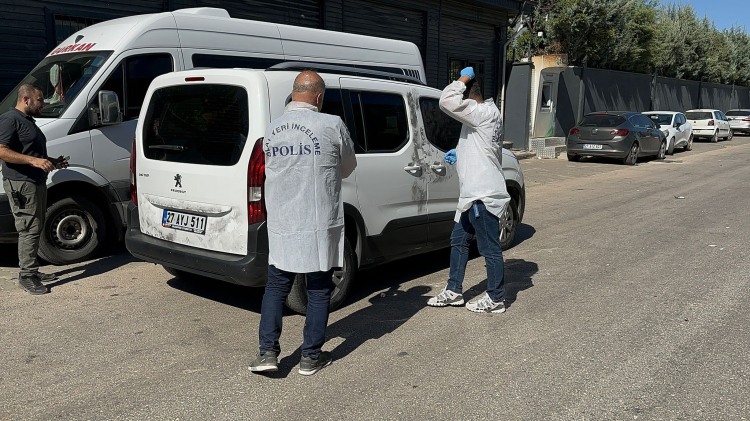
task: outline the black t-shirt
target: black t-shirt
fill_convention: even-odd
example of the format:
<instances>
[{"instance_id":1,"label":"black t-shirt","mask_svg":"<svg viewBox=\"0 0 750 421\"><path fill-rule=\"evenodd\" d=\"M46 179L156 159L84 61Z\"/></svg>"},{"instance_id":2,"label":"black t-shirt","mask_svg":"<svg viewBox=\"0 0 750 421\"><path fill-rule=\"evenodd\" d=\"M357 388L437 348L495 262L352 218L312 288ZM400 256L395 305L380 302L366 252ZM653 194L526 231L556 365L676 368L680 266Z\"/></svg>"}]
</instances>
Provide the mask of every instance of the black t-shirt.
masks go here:
<instances>
[{"instance_id":1,"label":"black t-shirt","mask_svg":"<svg viewBox=\"0 0 750 421\"><path fill-rule=\"evenodd\" d=\"M46 137L36 124L34 119L15 108L13 108L0 116L0 144L4 145L13 151L26 155L39 158L47 158ZM47 173L43 170L27 164L16 164L2 162L2 178L17 181L28 181L38 184L45 184L47 179Z\"/></svg>"}]
</instances>

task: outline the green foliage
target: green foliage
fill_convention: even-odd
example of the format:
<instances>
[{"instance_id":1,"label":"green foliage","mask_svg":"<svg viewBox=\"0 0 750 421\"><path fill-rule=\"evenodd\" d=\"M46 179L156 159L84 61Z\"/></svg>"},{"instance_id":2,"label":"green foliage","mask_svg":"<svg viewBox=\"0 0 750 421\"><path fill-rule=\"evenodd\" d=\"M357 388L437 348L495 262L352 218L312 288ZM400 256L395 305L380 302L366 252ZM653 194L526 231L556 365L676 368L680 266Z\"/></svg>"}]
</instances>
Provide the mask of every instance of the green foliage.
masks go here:
<instances>
[{"instance_id":1,"label":"green foliage","mask_svg":"<svg viewBox=\"0 0 750 421\"><path fill-rule=\"evenodd\" d=\"M567 53L570 64L643 73L655 73L662 76L750 86L750 36L745 28L734 27L721 32L708 18L698 16L692 5L668 3L659 4L658 0L539 0L534 12L527 21L528 30L516 39L509 50L508 59L515 61L535 55Z\"/></svg>"}]
</instances>

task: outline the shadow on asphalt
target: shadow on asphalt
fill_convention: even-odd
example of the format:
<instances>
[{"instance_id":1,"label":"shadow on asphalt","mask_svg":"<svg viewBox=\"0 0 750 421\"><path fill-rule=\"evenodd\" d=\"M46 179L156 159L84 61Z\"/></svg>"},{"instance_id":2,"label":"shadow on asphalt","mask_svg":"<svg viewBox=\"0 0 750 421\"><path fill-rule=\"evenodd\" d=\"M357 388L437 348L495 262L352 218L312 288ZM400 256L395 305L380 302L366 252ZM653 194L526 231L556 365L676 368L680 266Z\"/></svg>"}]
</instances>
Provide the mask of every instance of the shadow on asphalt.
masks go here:
<instances>
[{"instance_id":1,"label":"shadow on asphalt","mask_svg":"<svg viewBox=\"0 0 750 421\"><path fill-rule=\"evenodd\" d=\"M87 263L55 272L59 277L64 278L48 284L45 284L51 289L75 281L101 275L119 268L127 264L134 262L138 260L126 251L120 251L119 253L106 256ZM81 271L81 273L65 278L65 275Z\"/></svg>"},{"instance_id":2,"label":"shadow on asphalt","mask_svg":"<svg viewBox=\"0 0 750 421\"><path fill-rule=\"evenodd\" d=\"M515 247L523 242L532 238L536 232L535 228L533 226L523 223L517 226L515 235L514 240L511 247Z\"/></svg>"},{"instance_id":3,"label":"shadow on asphalt","mask_svg":"<svg viewBox=\"0 0 750 421\"><path fill-rule=\"evenodd\" d=\"M504 267L505 271L505 289L506 287L505 300L506 308L510 308L517 299L518 293L534 286L532 280L533 276L539 271L538 265L534 262L527 261L522 259L506 259ZM487 285L486 279L463 293L466 300L470 300L480 295L486 291Z\"/></svg>"}]
</instances>

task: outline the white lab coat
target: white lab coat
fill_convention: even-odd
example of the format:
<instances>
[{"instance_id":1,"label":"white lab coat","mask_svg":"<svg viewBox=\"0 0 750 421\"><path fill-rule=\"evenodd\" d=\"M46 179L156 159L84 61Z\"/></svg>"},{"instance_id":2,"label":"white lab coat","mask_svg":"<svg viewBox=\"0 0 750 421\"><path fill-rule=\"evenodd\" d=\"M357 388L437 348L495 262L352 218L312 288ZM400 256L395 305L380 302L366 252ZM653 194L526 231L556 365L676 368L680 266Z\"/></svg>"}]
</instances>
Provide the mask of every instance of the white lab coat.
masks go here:
<instances>
[{"instance_id":1,"label":"white lab coat","mask_svg":"<svg viewBox=\"0 0 750 421\"><path fill-rule=\"evenodd\" d=\"M455 221L459 222L462 213L470 209L475 201L482 201L489 212L501 219L510 199L502 170L502 145L503 123L499 110L491 98L480 104L471 99L463 100L463 94L467 88L463 82L455 81L443 90L439 103L441 109L453 118L463 123L459 141L456 150L457 159L456 163L460 186L460 193Z\"/></svg>"},{"instance_id":2,"label":"white lab coat","mask_svg":"<svg viewBox=\"0 0 750 421\"><path fill-rule=\"evenodd\" d=\"M264 138L265 164L265 195L269 244L269 264L287 272L308 273L329 270L343 265L344 230L344 214L341 193L342 178L349 176L356 167L354 146L344 123L339 117L318 112L316 107L302 102L290 102L282 116L270 123Z\"/></svg>"}]
</instances>

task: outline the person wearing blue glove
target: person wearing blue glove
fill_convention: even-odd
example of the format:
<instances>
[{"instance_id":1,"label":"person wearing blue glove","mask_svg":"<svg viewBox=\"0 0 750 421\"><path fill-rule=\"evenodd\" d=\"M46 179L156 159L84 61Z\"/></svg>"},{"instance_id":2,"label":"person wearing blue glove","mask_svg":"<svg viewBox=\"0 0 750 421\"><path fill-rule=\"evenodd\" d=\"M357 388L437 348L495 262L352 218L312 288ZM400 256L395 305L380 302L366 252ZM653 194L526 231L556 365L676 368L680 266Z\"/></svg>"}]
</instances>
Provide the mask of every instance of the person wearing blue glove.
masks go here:
<instances>
[{"instance_id":1,"label":"person wearing blue glove","mask_svg":"<svg viewBox=\"0 0 750 421\"><path fill-rule=\"evenodd\" d=\"M471 80L475 78L475 75L473 67L467 67L461 70L460 75L461 77L468 76L469 78L469 80Z\"/></svg>"},{"instance_id":2,"label":"person wearing blue glove","mask_svg":"<svg viewBox=\"0 0 750 421\"><path fill-rule=\"evenodd\" d=\"M473 69L468 67L461 71L461 77L444 89L439 102L441 109L447 114L463 124L457 148L446 153L445 160L448 164L456 163L460 184L460 193L451 240L450 272L446 287L436 296L429 299L427 304L434 307L463 306L465 302L461 292L471 243L476 236L479 252L485 257L487 273L487 291L477 299L466 304L467 310L484 313L501 313L505 311L504 265L499 235L499 220L508 210L509 198L502 169L502 136L503 124L500 112L492 99L484 100Z\"/></svg>"},{"instance_id":3,"label":"person wearing blue glove","mask_svg":"<svg viewBox=\"0 0 750 421\"><path fill-rule=\"evenodd\" d=\"M454 165L455 164L457 160L456 149L452 149L446 153L444 158L446 162L450 165Z\"/></svg>"}]
</instances>

